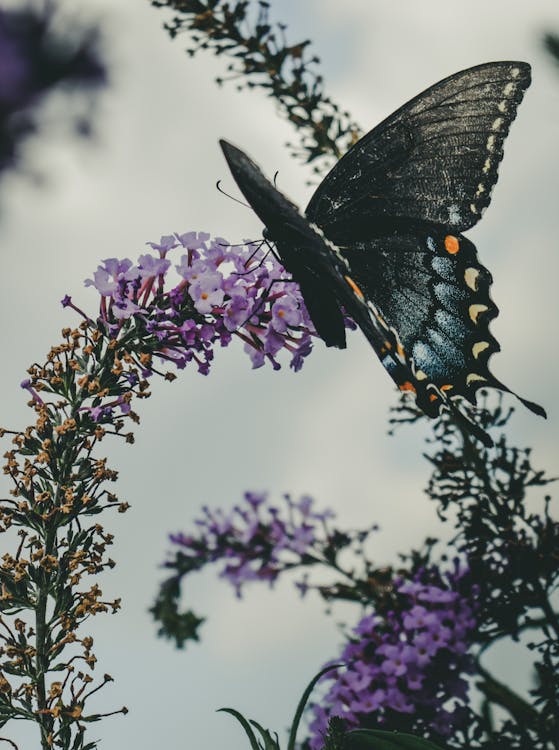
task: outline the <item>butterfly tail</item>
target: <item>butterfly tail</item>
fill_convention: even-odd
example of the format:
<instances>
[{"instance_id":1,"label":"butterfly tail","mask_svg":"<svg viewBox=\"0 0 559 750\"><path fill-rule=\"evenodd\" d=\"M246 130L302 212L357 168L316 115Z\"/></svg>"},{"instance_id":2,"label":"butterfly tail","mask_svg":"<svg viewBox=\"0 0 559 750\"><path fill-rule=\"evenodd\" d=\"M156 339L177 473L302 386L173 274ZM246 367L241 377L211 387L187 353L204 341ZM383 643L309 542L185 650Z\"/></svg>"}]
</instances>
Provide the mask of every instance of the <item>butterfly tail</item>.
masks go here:
<instances>
[{"instance_id":1,"label":"butterfly tail","mask_svg":"<svg viewBox=\"0 0 559 750\"><path fill-rule=\"evenodd\" d=\"M529 400L523 398L514 392L510 391L521 403L531 411L539 416L544 417L542 418L547 419L547 414L544 408L538 404Z\"/></svg>"},{"instance_id":2,"label":"butterfly tail","mask_svg":"<svg viewBox=\"0 0 559 750\"><path fill-rule=\"evenodd\" d=\"M493 377L490 385L503 391L509 393L517 398L524 406L537 415L547 419L547 414L544 408L538 404L522 397L499 381Z\"/></svg>"}]
</instances>

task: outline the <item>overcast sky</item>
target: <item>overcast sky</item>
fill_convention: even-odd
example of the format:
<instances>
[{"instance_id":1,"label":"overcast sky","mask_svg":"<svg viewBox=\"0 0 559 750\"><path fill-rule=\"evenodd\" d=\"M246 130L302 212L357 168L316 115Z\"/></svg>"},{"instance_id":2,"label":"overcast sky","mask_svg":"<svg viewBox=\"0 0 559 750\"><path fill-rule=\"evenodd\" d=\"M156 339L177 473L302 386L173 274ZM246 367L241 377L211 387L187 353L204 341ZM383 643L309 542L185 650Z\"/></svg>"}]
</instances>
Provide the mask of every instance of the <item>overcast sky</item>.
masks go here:
<instances>
[{"instance_id":1,"label":"overcast sky","mask_svg":"<svg viewBox=\"0 0 559 750\"><path fill-rule=\"evenodd\" d=\"M354 333L345 352L317 346L301 373L253 371L240 346L219 352L208 379L188 370L173 384L155 383L153 398L142 404L142 422L133 448L104 442L113 466L120 471L119 496L134 506L128 514L104 520L117 539L112 554L119 566L100 583L106 596L123 596L123 613L92 622L100 673L110 672L116 680L99 701L99 707L129 706L130 715L101 722L91 733L105 750L207 747L247 748L240 730L229 717L213 713L219 706L232 705L278 731L285 729L305 684L342 642L334 619L326 620L320 601L301 602L287 582L273 593L257 586L238 604L230 589L209 574L189 583L189 604L208 619L201 643L179 653L157 638L147 610L158 586L169 532L187 528L202 504L233 506L246 489L269 489L276 499L284 492L309 493L338 512L340 526L382 525L372 553L380 565L439 531L434 508L422 494L430 469L422 457L424 428L404 430L393 439L386 434L388 408L395 402L394 387L360 333ZM223 73L223 62L206 55L191 61L184 53L186 38L172 43L161 28L164 14L137 0L89 0L88 10L103 19L114 82L98 104L98 142L83 146L60 139L55 132L28 145L29 161L49 179L42 190L14 174L0 185L0 233L5 261L0 281L4 344L2 425L25 426L31 418L18 385L31 361L41 361L63 327L76 321L58 302L66 292L93 314L97 299L82 283L104 257L137 255L163 234L201 229L237 242L262 231L253 214L215 191L216 180L235 190L217 143L222 136L246 149L294 200L304 206L310 195L308 169L290 159L284 142L297 138L263 94L216 87L214 78ZM469 233L494 277L493 297L502 312L491 328L503 347L491 364L496 376L549 411L547 422L520 408L509 429L515 443L535 446L535 463L557 474L557 393L558 168L559 74L540 46L542 32L559 28L557 0L540 0L512 5L509 0L454 2L446 0L285 0L271 4L278 20L287 21L290 41L311 38L321 59L327 92L367 130L426 86L458 70L490 60L525 59L533 65L533 81L510 134L492 203L481 224ZM512 660L496 655L493 663L504 681L517 679ZM36 748L36 737L20 729L21 750Z\"/></svg>"}]
</instances>

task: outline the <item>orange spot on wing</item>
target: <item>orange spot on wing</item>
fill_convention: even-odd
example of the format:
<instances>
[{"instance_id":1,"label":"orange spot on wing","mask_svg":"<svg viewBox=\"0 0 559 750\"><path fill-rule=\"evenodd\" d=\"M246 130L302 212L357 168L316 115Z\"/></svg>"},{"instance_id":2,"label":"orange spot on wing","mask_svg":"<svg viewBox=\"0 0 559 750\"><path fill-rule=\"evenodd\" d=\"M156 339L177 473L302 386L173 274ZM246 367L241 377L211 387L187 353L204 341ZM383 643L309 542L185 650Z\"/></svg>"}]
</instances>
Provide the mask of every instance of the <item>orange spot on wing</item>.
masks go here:
<instances>
[{"instance_id":1,"label":"orange spot on wing","mask_svg":"<svg viewBox=\"0 0 559 750\"><path fill-rule=\"evenodd\" d=\"M438 397L436 394L432 393L429 395L429 399L432 403L433 402L437 401Z\"/></svg>"},{"instance_id":2,"label":"orange spot on wing","mask_svg":"<svg viewBox=\"0 0 559 750\"><path fill-rule=\"evenodd\" d=\"M364 295L363 293L355 282L348 276L344 276L345 279L353 291L359 298L363 300L364 299Z\"/></svg>"},{"instance_id":3,"label":"orange spot on wing","mask_svg":"<svg viewBox=\"0 0 559 750\"><path fill-rule=\"evenodd\" d=\"M459 250L459 241L455 236L451 235L447 235L444 240L445 250L450 254L456 254Z\"/></svg>"},{"instance_id":4,"label":"orange spot on wing","mask_svg":"<svg viewBox=\"0 0 559 750\"><path fill-rule=\"evenodd\" d=\"M440 387L440 390L444 391L448 391L452 389L454 386L451 384L445 384Z\"/></svg>"},{"instance_id":5,"label":"orange spot on wing","mask_svg":"<svg viewBox=\"0 0 559 750\"><path fill-rule=\"evenodd\" d=\"M405 382L401 384L398 386L401 391L407 391L411 392L416 393L416 389L410 381L405 381Z\"/></svg>"}]
</instances>

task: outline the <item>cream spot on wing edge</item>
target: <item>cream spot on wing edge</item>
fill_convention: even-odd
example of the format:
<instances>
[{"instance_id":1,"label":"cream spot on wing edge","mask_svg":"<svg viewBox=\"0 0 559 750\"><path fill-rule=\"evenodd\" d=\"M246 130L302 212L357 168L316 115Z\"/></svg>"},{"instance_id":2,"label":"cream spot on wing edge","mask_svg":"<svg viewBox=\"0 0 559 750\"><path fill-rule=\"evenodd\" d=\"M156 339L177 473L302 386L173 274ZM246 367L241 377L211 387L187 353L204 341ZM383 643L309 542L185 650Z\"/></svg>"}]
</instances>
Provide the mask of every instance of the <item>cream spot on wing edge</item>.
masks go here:
<instances>
[{"instance_id":1,"label":"cream spot on wing edge","mask_svg":"<svg viewBox=\"0 0 559 750\"><path fill-rule=\"evenodd\" d=\"M468 287L474 291L477 291L478 286L477 282L480 272L477 268L470 267L465 269L464 275L464 279Z\"/></svg>"},{"instance_id":2,"label":"cream spot on wing edge","mask_svg":"<svg viewBox=\"0 0 559 750\"><path fill-rule=\"evenodd\" d=\"M479 341L474 344L472 348L472 353L475 359L477 359L481 353L489 347L489 342L485 341Z\"/></svg>"},{"instance_id":3,"label":"cream spot on wing edge","mask_svg":"<svg viewBox=\"0 0 559 750\"><path fill-rule=\"evenodd\" d=\"M479 304L474 304L470 305L468 310L470 319L475 323L477 323L477 319L479 315L489 309L485 304L481 304L477 303Z\"/></svg>"},{"instance_id":4,"label":"cream spot on wing edge","mask_svg":"<svg viewBox=\"0 0 559 750\"><path fill-rule=\"evenodd\" d=\"M487 381L485 377L479 374L475 373L469 373L466 379L466 383L469 387L473 382Z\"/></svg>"},{"instance_id":5,"label":"cream spot on wing edge","mask_svg":"<svg viewBox=\"0 0 559 750\"><path fill-rule=\"evenodd\" d=\"M517 90L517 83L514 81L509 81L505 86L503 90L503 95L504 99L497 104L498 111L504 114L508 111L508 103L507 99ZM486 187L480 183L474 196L474 202L470 204L470 211L475 215L479 215L480 213L475 201L480 198L481 194L486 192ZM496 135L489 135L486 144L486 149L490 154L495 150L496 144ZM505 121L504 117L498 117L492 122L491 130L495 132L500 131ZM489 156L485 161L484 165L482 169L483 174L487 174L490 170L492 166L492 162ZM522 70L516 67L511 69L510 76L517 79Z\"/></svg>"}]
</instances>

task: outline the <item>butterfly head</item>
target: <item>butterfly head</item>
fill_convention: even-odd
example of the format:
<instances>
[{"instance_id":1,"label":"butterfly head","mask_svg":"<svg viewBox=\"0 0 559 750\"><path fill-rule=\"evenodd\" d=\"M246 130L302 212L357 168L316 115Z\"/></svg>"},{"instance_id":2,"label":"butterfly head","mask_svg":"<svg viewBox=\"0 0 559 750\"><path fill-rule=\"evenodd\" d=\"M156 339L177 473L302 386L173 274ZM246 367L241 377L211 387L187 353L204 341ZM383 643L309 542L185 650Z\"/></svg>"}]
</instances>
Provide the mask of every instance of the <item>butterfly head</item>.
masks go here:
<instances>
[{"instance_id":1,"label":"butterfly head","mask_svg":"<svg viewBox=\"0 0 559 750\"><path fill-rule=\"evenodd\" d=\"M300 219L299 209L268 180L257 165L241 150L225 140L220 140L221 147L235 181L245 198L266 228L264 238L269 241L276 241L289 233L289 228L295 225L299 225Z\"/></svg>"}]
</instances>

